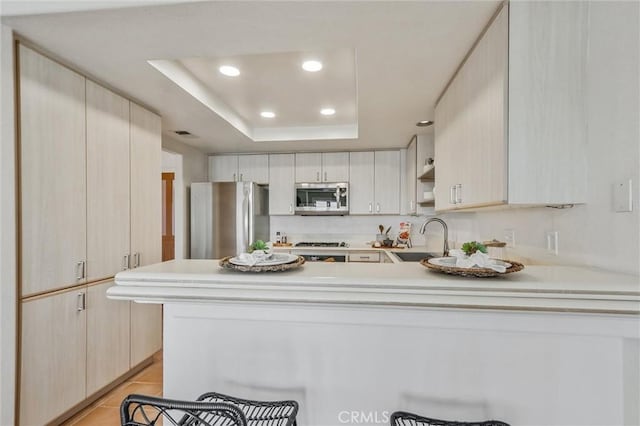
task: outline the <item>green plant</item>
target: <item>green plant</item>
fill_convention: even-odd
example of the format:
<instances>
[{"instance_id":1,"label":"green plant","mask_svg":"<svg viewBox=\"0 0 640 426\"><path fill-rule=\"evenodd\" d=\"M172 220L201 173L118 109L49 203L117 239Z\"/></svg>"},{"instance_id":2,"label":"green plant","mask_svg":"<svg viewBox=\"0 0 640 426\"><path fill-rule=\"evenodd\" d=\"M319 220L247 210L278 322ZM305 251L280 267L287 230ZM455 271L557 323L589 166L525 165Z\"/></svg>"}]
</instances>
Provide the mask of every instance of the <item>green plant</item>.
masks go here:
<instances>
[{"instance_id":1,"label":"green plant","mask_svg":"<svg viewBox=\"0 0 640 426\"><path fill-rule=\"evenodd\" d=\"M470 241L472 242L467 242L463 244L461 249L465 252L465 254L469 256L479 251L483 253L487 253L487 250L486 246L479 242L475 241Z\"/></svg>"},{"instance_id":2,"label":"green plant","mask_svg":"<svg viewBox=\"0 0 640 426\"><path fill-rule=\"evenodd\" d=\"M254 251L255 250L268 250L269 248L267 244L262 240L256 240L255 242L250 245L249 250L250 253Z\"/></svg>"}]
</instances>

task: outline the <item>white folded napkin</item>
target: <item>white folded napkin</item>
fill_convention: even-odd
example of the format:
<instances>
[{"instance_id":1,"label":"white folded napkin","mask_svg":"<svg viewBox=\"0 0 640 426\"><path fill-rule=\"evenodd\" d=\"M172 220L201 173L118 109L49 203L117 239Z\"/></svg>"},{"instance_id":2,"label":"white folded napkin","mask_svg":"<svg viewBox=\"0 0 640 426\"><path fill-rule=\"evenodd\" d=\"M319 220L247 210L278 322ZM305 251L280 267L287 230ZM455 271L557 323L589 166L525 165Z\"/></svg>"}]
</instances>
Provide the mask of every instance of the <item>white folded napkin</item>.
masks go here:
<instances>
[{"instance_id":1,"label":"white folded napkin","mask_svg":"<svg viewBox=\"0 0 640 426\"><path fill-rule=\"evenodd\" d=\"M237 256L239 260L243 262L248 264L249 266L253 266L259 263L267 260L272 257L273 253L268 253L262 250L255 250L251 253L242 253Z\"/></svg>"},{"instance_id":2,"label":"white folded napkin","mask_svg":"<svg viewBox=\"0 0 640 426\"><path fill-rule=\"evenodd\" d=\"M465 268L470 268L476 266L484 268L488 268L500 273L504 273L506 271L506 267L498 264L486 254L478 251L470 256L467 256L465 252L458 249L454 249L449 252L450 255L456 258L456 267Z\"/></svg>"}]
</instances>

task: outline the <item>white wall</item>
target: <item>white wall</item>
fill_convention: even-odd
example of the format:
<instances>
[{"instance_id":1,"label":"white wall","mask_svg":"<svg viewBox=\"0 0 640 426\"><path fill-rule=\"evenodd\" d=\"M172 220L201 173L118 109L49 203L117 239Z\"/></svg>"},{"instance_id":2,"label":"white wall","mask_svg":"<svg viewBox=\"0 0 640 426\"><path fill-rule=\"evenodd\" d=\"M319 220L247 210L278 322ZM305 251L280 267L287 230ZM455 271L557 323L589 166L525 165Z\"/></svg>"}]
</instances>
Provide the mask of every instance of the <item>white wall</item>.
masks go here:
<instances>
[{"instance_id":1,"label":"white wall","mask_svg":"<svg viewBox=\"0 0 640 426\"><path fill-rule=\"evenodd\" d=\"M640 273L640 104L640 39L639 28L640 2L592 2L590 13L587 96L588 126L588 177L589 197L586 204L563 210L548 208L530 208L483 211L472 213L451 213L442 215L449 225L451 239L455 244L470 240L505 239L505 229L514 229L517 247L506 250L505 255L532 263L572 263L620 270L636 274ZM365 216L300 218L302 217L272 217L271 224L272 239L276 231L286 231L290 236L308 239L361 242L372 239L378 223L396 225L403 219L419 225L427 218L393 216L387 217ZM632 178L634 187L633 213L615 213L612 206L612 190L615 182ZM435 225L427 230L428 250L441 250L441 229ZM559 256L546 253L546 231L559 231ZM414 244L423 244L424 240L414 231Z\"/></svg>"},{"instance_id":2,"label":"white wall","mask_svg":"<svg viewBox=\"0 0 640 426\"><path fill-rule=\"evenodd\" d=\"M188 145L170 138L163 134L162 139L162 146L163 150L182 155L182 189L183 197L180 203L177 199L175 203L176 219L176 232L179 225L184 236L182 243L182 252L185 258L190 258L190 240L189 236L190 222L190 187L192 182L206 182L208 179L208 157L200 151ZM179 212L183 219L180 225L178 221ZM178 241L176 241L176 251L178 251Z\"/></svg>"},{"instance_id":3,"label":"white wall","mask_svg":"<svg viewBox=\"0 0 640 426\"><path fill-rule=\"evenodd\" d=\"M16 324L16 256L15 201L15 159L14 92L12 30L3 24L0 28L0 173L0 197L2 207L0 213L0 370L0 425L14 425L15 384Z\"/></svg>"}]
</instances>

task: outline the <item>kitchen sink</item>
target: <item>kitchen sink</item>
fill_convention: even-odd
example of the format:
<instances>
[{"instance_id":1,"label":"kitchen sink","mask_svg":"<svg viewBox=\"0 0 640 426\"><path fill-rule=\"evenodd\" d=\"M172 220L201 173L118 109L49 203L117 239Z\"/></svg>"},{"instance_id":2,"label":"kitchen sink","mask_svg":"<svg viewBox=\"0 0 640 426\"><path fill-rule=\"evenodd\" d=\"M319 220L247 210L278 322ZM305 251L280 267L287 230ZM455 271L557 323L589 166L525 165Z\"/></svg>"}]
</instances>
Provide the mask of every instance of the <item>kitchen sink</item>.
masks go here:
<instances>
[{"instance_id":1,"label":"kitchen sink","mask_svg":"<svg viewBox=\"0 0 640 426\"><path fill-rule=\"evenodd\" d=\"M424 252L393 252L394 256L395 255L403 261L408 262L417 262L425 258L440 257L434 253Z\"/></svg>"}]
</instances>

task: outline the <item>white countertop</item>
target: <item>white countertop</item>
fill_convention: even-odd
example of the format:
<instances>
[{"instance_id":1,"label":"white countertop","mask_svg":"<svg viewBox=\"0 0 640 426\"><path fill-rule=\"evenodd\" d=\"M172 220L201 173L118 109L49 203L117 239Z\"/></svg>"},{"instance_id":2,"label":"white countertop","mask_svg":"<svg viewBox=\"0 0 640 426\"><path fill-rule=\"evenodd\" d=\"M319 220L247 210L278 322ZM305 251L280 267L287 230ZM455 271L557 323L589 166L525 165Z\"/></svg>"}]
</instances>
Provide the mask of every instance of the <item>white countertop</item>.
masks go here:
<instances>
[{"instance_id":1,"label":"white countertop","mask_svg":"<svg viewBox=\"0 0 640 426\"><path fill-rule=\"evenodd\" d=\"M259 273L245 273L221 269L217 260L177 260L124 271L117 274L115 280L117 285L107 290L110 298L152 303L224 301L309 303L481 309L628 314L640 315L640 285L638 276L608 272L596 269L555 266L526 266L523 271L493 278L473 279L446 275L428 270L416 262L388 263L336 263L308 262L298 269L285 272Z\"/></svg>"}]
</instances>

